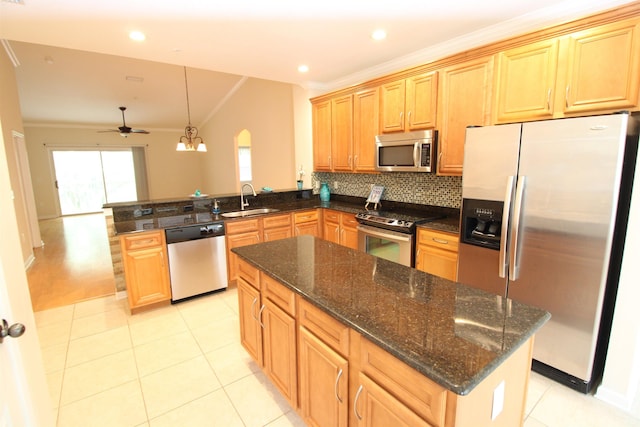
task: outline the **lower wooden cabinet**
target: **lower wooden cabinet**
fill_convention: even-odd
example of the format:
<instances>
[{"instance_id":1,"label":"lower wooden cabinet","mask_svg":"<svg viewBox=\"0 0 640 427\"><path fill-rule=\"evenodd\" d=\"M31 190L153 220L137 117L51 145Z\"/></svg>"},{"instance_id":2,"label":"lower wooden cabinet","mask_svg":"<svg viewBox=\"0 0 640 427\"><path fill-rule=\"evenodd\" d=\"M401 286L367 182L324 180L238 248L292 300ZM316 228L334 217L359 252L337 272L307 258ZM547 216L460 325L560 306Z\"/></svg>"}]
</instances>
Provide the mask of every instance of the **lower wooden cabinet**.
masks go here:
<instances>
[{"instance_id":1,"label":"lower wooden cabinet","mask_svg":"<svg viewBox=\"0 0 640 427\"><path fill-rule=\"evenodd\" d=\"M294 236L307 235L312 235L316 237L322 237L319 215L317 209L302 211L293 213L294 221Z\"/></svg>"},{"instance_id":2,"label":"lower wooden cabinet","mask_svg":"<svg viewBox=\"0 0 640 427\"><path fill-rule=\"evenodd\" d=\"M416 248L416 269L430 273L453 281L457 281L457 264L459 239L457 234L424 229L418 229Z\"/></svg>"},{"instance_id":3,"label":"lower wooden cabinet","mask_svg":"<svg viewBox=\"0 0 640 427\"><path fill-rule=\"evenodd\" d=\"M257 317L260 307L260 292L242 278L238 278L237 283L237 290L239 306L240 334L240 338L241 344L258 365L262 366L263 362L262 343L262 329Z\"/></svg>"},{"instance_id":4,"label":"lower wooden cabinet","mask_svg":"<svg viewBox=\"0 0 640 427\"><path fill-rule=\"evenodd\" d=\"M358 249L357 229L358 224L354 214L327 209L323 209L323 239L346 246L354 249Z\"/></svg>"},{"instance_id":5,"label":"lower wooden cabinet","mask_svg":"<svg viewBox=\"0 0 640 427\"><path fill-rule=\"evenodd\" d=\"M120 241L124 270L130 310L134 313L163 304L168 304L171 299L171 293L167 252L164 230L122 235Z\"/></svg>"}]
</instances>

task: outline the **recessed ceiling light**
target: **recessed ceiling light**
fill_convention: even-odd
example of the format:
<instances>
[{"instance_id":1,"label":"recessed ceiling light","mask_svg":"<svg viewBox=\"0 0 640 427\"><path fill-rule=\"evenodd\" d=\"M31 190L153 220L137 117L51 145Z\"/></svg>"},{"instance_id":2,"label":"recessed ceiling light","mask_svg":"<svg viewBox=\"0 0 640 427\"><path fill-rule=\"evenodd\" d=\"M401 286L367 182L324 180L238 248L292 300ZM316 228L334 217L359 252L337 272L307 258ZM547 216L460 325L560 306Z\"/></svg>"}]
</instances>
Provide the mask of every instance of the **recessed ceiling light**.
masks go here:
<instances>
[{"instance_id":1,"label":"recessed ceiling light","mask_svg":"<svg viewBox=\"0 0 640 427\"><path fill-rule=\"evenodd\" d=\"M298 71L301 73L305 73L309 71L309 67L308 66L303 64L298 67Z\"/></svg>"},{"instance_id":2,"label":"recessed ceiling light","mask_svg":"<svg viewBox=\"0 0 640 427\"><path fill-rule=\"evenodd\" d=\"M144 41L146 37L145 34L139 31L133 31L129 33L130 40L131 39L135 41Z\"/></svg>"},{"instance_id":3,"label":"recessed ceiling light","mask_svg":"<svg viewBox=\"0 0 640 427\"><path fill-rule=\"evenodd\" d=\"M387 34L385 30L381 29L376 29L371 35L371 37L375 40L382 40L386 38L387 36Z\"/></svg>"}]
</instances>

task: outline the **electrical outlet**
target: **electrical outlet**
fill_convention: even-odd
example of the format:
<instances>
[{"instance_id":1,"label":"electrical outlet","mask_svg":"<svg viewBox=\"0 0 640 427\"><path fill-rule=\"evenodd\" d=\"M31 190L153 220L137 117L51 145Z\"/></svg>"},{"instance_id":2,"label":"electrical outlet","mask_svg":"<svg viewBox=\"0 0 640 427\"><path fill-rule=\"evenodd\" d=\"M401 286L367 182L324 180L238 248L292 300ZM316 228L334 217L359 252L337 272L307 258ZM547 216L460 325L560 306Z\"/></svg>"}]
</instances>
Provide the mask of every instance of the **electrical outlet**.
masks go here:
<instances>
[{"instance_id":1,"label":"electrical outlet","mask_svg":"<svg viewBox=\"0 0 640 427\"><path fill-rule=\"evenodd\" d=\"M334 181L333 184L334 189L337 190L339 187L339 183L338 181Z\"/></svg>"},{"instance_id":2,"label":"electrical outlet","mask_svg":"<svg viewBox=\"0 0 640 427\"><path fill-rule=\"evenodd\" d=\"M493 398L491 418L493 422L497 417L502 411L504 407L505 389L505 382L503 381L493 390Z\"/></svg>"}]
</instances>

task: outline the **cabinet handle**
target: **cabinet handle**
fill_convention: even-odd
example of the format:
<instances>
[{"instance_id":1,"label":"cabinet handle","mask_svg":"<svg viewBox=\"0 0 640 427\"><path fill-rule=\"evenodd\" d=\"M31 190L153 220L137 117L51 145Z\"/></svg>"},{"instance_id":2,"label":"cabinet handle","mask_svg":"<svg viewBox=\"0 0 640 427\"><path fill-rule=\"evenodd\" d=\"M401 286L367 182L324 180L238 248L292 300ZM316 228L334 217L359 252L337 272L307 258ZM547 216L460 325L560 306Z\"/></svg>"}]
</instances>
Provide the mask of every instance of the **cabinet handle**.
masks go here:
<instances>
[{"instance_id":1,"label":"cabinet handle","mask_svg":"<svg viewBox=\"0 0 640 427\"><path fill-rule=\"evenodd\" d=\"M254 320L258 321L258 319L255 314L255 308L254 310L255 305L257 302L257 298L254 298L254 299L251 306L251 316Z\"/></svg>"},{"instance_id":2,"label":"cabinet handle","mask_svg":"<svg viewBox=\"0 0 640 427\"><path fill-rule=\"evenodd\" d=\"M354 413L358 420L362 420L362 416L358 413L357 408L357 403L360 395L363 389L363 385L360 385L357 391L354 401L354 405L353 410L354 408Z\"/></svg>"},{"instance_id":3,"label":"cabinet handle","mask_svg":"<svg viewBox=\"0 0 640 427\"><path fill-rule=\"evenodd\" d=\"M258 314L258 319L257 319L261 327L262 328L264 329L265 327L261 319L262 319L262 311L267 307L263 304Z\"/></svg>"},{"instance_id":4,"label":"cabinet handle","mask_svg":"<svg viewBox=\"0 0 640 427\"><path fill-rule=\"evenodd\" d=\"M410 127L412 123L411 122L411 117L412 113L410 110L408 113L408 123Z\"/></svg>"},{"instance_id":5,"label":"cabinet handle","mask_svg":"<svg viewBox=\"0 0 640 427\"><path fill-rule=\"evenodd\" d=\"M547 98L547 110L550 110L550 100L551 92L551 88L548 89Z\"/></svg>"},{"instance_id":6,"label":"cabinet handle","mask_svg":"<svg viewBox=\"0 0 640 427\"><path fill-rule=\"evenodd\" d=\"M404 112L400 112L400 124L402 125L403 120Z\"/></svg>"},{"instance_id":7,"label":"cabinet handle","mask_svg":"<svg viewBox=\"0 0 640 427\"><path fill-rule=\"evenodd\" d=\"M433 241L440 244L446 244L450 243L448 241L436 238L432 238Z\"/></svg>"},{"instance_id":8,"label":"cabinet handle","mask_svg":"<svg viewBox=\"0 0 640 427\"><path fill-rule=\"evenodd\" d=\"M565 95L565 105L568 109L569 105L569 101L568 97L569 97L570 86L568 85L566 86Z\"/></svg>"},{"instance_id":9,"label":"cabinet handle","mask_svg":"<svg viewBox=\"0 0 640 427\"><path fill-rule=\"evenodd\" d=\"M339 403L342 403L343 401L341 397L339 396L338 391L338 387L339 381L343 373L343 369L341 367L337 375L334 386L334 393L336 398Z\"/></svg>"},{"instance_id":10,"label":"cabinet handle","mask_svg":"<svg viewBox=\"0 0 640 427\"><path fill-rule=\"evenodd\" d=\"M354 167L357 167L358 161L358 157L356 154L354 157Z\"/></svg>"}]
</instances>

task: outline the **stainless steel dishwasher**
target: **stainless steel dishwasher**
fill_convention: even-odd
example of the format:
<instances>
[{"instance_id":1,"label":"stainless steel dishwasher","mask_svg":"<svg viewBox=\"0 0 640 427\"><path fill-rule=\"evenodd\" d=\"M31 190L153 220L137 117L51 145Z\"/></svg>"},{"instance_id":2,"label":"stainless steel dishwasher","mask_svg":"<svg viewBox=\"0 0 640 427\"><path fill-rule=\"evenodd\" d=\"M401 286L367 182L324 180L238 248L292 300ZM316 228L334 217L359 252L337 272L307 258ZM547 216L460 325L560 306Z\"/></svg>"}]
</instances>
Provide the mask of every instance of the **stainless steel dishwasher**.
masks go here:
<instances>
[{"instance_id":1,"label":"stainless steel dishwasher","mask_svg":"<svg viewBox=\"0 0 640 427\"><path fill-rule=\"evenodd\" d=\"M221 221L209 223L176 227L165 230L167 243L172 297L172 304L187 299L227 288L226 253L224 223Z\"/></svg>"}]
</instances>

